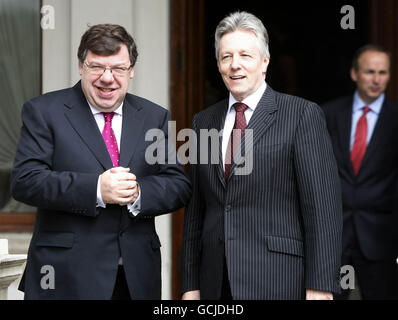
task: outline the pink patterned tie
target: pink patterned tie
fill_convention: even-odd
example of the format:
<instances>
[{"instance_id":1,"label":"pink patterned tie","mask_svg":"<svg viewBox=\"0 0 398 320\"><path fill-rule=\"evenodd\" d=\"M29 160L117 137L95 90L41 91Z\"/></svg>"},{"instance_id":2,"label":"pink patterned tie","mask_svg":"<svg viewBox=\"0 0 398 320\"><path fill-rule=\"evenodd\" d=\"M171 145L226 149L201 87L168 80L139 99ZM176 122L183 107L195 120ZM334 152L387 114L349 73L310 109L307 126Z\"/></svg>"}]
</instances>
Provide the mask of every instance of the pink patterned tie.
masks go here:
<instances>
[{"instance_id":1,"label":"pink patterned tie","mask_svg":"<svg viewBox=\"0 0 398 320\"><path fill-rule=\"evenodd\" d=\"M105 125L102 134L105 143L109 153L112 161L113 167L118 167L119 165L119 154L117 141L113 130L111 125L114 114L114 112L101 112L104 116L105 120Z\"/></svg>"}]
</instances>

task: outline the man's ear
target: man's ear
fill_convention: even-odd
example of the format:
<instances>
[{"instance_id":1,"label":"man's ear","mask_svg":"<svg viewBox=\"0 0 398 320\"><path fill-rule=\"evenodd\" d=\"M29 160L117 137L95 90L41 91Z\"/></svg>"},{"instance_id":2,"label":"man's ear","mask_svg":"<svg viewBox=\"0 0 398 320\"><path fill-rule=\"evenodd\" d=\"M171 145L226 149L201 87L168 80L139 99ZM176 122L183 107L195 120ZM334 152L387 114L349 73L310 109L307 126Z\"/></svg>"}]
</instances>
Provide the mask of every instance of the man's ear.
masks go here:
<instances>
[{"instance_id":1,"label":"man's ear","mask_svg":"<svg viewBox=\"0 0 398 320\"><path fill-rule=\"evenodd\" d=\"M130 74L129 75L130 79L133 79L135 73L135 69L133 66L131 70L130 69Z\"/></svg>"},{"instance_id":2,"label":"man's ear","mask_svg":"<svg viewBox=\"0 0 398 320\"><path fill-rule=\"evenodd\" d=\"M83 69L83 65L80 61L79 59L78 63L79 73L81 77L82 75Z\"/></svg>"},{"instance_id":3,"label":"man's ear","mask_svg":"<svg viewBox=\"0 0 398 320\"><path fill-rule=\"evenodd\" d=\"M265 57L263 61L264 62L263 64L263 68L262 72L265 74L267 72L267 68L268 68L270 62L270 58L269 57Z\"/></svg>"},{"instance_id":4,"label":"man's ear","mask_svg":"<svg viewBox=\"0 0 398 320\"><path fill-rule=\"evenodd\" d=\"M357 75L357 71L352 67L350 70L351 79L355 82L357 82L358 77Z\"/></svg>"}]
</instances>

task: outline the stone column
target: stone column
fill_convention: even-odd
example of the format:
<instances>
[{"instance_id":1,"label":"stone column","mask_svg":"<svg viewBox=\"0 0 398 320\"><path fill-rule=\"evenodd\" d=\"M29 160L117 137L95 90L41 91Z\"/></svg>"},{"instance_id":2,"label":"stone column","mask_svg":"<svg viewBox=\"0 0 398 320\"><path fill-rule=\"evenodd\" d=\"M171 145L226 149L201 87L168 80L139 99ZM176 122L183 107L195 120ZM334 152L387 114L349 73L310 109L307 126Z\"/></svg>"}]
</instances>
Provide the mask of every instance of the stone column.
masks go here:
<instances>
[{"instance_id":1,"label":"stone column","mask_svg":"<svg viewBox=\"0 0 398 320\"><path fill-rule=\"evenodd\" d=\"M8 287L16 280L21 276L22 272L22 267L26 260L27 255L21 254L9 254L8 249L8 239L0 239L0 300L7 300L8 296Z\"/></svg>"}]
</instances>

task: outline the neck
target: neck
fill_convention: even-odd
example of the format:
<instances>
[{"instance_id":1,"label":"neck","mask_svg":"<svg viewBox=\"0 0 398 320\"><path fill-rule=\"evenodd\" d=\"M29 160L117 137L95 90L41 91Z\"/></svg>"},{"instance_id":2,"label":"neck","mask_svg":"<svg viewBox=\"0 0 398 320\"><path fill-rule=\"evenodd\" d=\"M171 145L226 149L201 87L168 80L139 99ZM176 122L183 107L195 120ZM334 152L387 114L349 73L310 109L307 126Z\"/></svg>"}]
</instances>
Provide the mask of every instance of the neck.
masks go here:
<instances>
[{"instance_id":1,"label":"neck","mask_svg":"<svg viewBox=\"0 0 398 320\"><path fill-rule=\"evenodd\" d=\"M358 94L359 96L362 101L367 105L369 105L376 101L380 96L379 96L375 98L371 98L362 96L359 92Z\"/></svg>"}]
</instances>

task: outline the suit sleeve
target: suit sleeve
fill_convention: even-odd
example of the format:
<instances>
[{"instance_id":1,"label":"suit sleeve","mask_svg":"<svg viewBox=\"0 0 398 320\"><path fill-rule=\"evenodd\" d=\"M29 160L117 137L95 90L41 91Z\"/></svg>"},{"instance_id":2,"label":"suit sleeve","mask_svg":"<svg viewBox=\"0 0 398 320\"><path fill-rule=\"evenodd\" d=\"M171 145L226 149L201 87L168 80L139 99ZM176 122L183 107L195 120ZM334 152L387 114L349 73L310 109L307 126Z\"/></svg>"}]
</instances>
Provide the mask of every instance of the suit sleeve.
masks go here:
<instances>
[{"instance_id":1,"label":"suit sleeve","mask_svg":"<svg viewBox=\"0 0 398 320\"><path fill-rule=\"evenodd\" d=\"M204 202L201 196L199 183L198 160L195 164L190 163L190 175L192 183L192 187L193 191L191 200L188 205L184 218L184 226L181 259L181 292L182 294L188 291L199 290L199 275L200 253L202 226L203 222ZM195 119L193 120L193 130L197 133ZM196 160L200 159L200 155L196 152L197 158ZM199 150L197 146L201 144L198 140L196 149ZM198 138L200 135L197 134Z\"/></svg>"},{"instance_id":2,"label":"suit sleeve","mask_svg":"<svg viewBox=\"0 0 398 320\"><path fill-rule=\"evenodd\" d=\"M160 124L160 128L163 133L163 138L158 142L159 150L164 150L163 154L165 158L157 163L158 169L156 174L142 177L138 179L141 192L141 209L138 216L154 217L155 216L172 212L186 205L191 197L191 183L178 161L175 148L169 149L168 132L169 113L165 112Z\"/></svg>"},{"instance_id":3,"label":"suit sleeve","mask_svg":"<svg viewBox=\"0 0 398 320\"><path fill-rule=\"evenodd\" d=\"M342 244L342 209L340 185L337 167L322 111L316 104L309 104L304 110L296 133L295 140L294 160L304 232L306 264L305 288L331 292L340 292L340 267Z\"/></svg>"},{"instance_id":4,"label":"suit sleeve","mask_svg":"<svg viewBox=\"0 0 398 320\"><path fill-rule=\"evenodd\" d=\"M27 101L24 105L22 111L22 125L19 142L12 171L11 184L12 195L17 200L33 206L51 210L57 210L94 217L98 214L96 208L96 191L98 175L85 173L73 172L58 172L53 169L52 160L53 156L54 144L52 132L53 129L48 120L48 114L43 114L46 109Z\"/></svg>"}]
</instances>

